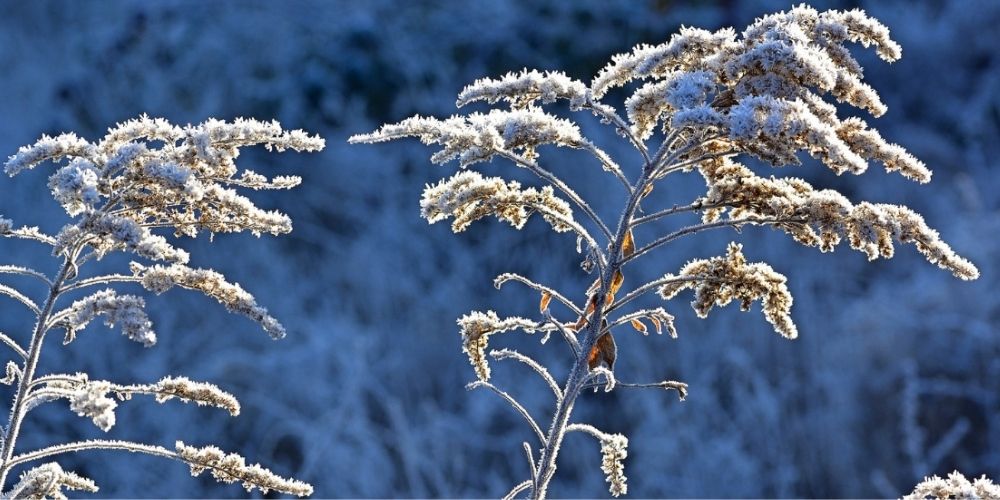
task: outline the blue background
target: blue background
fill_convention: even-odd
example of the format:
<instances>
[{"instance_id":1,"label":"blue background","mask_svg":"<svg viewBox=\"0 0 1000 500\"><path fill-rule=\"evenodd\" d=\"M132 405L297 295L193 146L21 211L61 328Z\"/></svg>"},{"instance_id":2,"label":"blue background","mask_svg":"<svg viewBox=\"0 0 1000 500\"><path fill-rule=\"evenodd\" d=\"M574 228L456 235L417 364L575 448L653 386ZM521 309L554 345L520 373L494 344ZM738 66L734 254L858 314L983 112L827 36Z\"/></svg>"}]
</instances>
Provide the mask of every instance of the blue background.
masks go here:
<instances>
[{"instance_id":1,"label":"blue background","mask_svg":"<svg viewBox=\"0 0 1000 500\"><path fill-rule=\"evenodd\" d=\"M253 194L260 205L289 212L296 230L282 239L232 236L183 241L197 266L214 267L249 290L289 327L289 338L274 343L252 323L189 291L148 298L161 342L148 351L97 324L65 348L52 336L41 368L124 382L150 382L170 373L214 382L238 396L245 408L236 420L219 411L141 399L121 404L118 424L106 437L219 446L314 484L317 497L419 496L499 497L528 474L520 443L533 437L514 412L491 394L462 390L475 377L461 349L454 319L473 309L532 315L539 297L513 284L497 293L491 279L503 271L519 272L581 298L589 281L578 266L571 236L553 234L537 219L518 232L496 221L480 222L461 235L418 218L421 187L455 170L428 164L430 150L413 141L374 146L347 146L346 137L413 114L450 116L458 91L476 78L527 68L558 69L586 82L617 52L667 39L680 25L742 28L756 16L792 6L786 2L429 1L371 2L9 2L0 6L0 152L10 154L44 134L72 131L95 140L112 124L145 113L182 124L248 115L323 135L328 147L320 154L248 152L240 157L244 168L304 176L304 185L293 192ZM586 394L575 418L629 436L628 487L632 497L863 497L901 495L926 475L960 469L968 476L1000 476L1000 296L998 286L1000 182L994 173L1000 148L1000 1L815 2L817 8L862 6L889 26L905 57L891 66L858 49L870 80L891 110L872 124L934 168L934 182L923 187L873 169L863 177L837 176L813 163L783 171L841 191L854 200L903 203L916 209L983 272L979 282L961 283L902 246L893 260L872 262L845 247L830 255L796 245L781 233L761 229L698 235L658 253L634 270L635 282L676 270L690 257L720 255L730 240L743 241L748 259L767 261L790 278L800 338L790 342L773 333L756 308L748 314L730 308L698 321L682 296L666 307L678 317L679 339L619 333L618 377L628 381L683 380L691 385L687 402L657 391ZM63 458L61 464L97 480L103 497L243 496L241 488L189 477L183 464L113 452ZM66 221L45 187L50 166L0 182L0 214L54 232ZM564 445L552 496L607 496L597 443L575 434ZM582 154L548 149L541 158L612 219L621 201L618 185ZM21 449L104 434L59 402L30 414ZM552 409L549 391L520 366L494 365L495 382L512 392L542 421ZM493 337L493 346L512 346L537 357L559 375L569 366L564 347L519 334ZM578 115L584 131L634 173L637 154L588 116ZM1 260L51 270L56 262L30 243L4 240ZM653 204L686 203L702 193L701 179L691 176L656 189ZM0 308L0 330L24 340L31 319L9 300ZM498 161L478 167L485 173L529 180L508 164ZM121 270L126 260L108 259L103 265Z\"/></svg>"}]
</instances>

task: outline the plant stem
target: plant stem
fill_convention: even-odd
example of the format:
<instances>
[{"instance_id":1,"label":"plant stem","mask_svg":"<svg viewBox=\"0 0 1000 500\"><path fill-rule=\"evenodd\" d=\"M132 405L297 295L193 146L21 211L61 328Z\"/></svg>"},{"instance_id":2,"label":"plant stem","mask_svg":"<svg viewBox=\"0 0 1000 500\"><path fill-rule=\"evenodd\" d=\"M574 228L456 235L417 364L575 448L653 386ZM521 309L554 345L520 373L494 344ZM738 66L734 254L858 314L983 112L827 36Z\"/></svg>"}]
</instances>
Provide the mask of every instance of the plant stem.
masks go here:
<instances>
[{"instance_id":1,"label":"plant stem","mask_svg":"<svg viewBox=\"0 0 1000 500\"><path fill-rule=\"evenodd\" d=\"M2 449L0 453L0 490L5 483L7 475L13 465L11 461L21 425L26 413L26 403L29 390L40 356L48 321L54 307L56 300L62 292L61 288L73 266L73 256L68 256L65 261L57 276L53 281L44 305L40 310L14 398L8 425L5 432Z\"/></svg>"},{"instance_id":2,"label":"plant stem","mask_svg":"<svg viewBox=\"0 0 1000 500\"><path fill-rule=\"evenodd\" d=\"M540 457L531 492L532 499L545 499L547 490L556 469L556 461L561 443L567 431L569 421L575 401L587 380L589 373L588 354L599 337L604 310L609 304L605 304L603 299L607 294L613 277L623 264L622 247L625 236L631 228L634 214L646 185L652 181L651 176L654 172L655 165L647 161L631 194L619 221L615 237L612 241L607 258L607 264L601 276L601 284L598 294L598 304L587 327L580 351L575 360L563 392L563 398L559 402L545 441L545 446Z\"/></svg>"}]
</instances>

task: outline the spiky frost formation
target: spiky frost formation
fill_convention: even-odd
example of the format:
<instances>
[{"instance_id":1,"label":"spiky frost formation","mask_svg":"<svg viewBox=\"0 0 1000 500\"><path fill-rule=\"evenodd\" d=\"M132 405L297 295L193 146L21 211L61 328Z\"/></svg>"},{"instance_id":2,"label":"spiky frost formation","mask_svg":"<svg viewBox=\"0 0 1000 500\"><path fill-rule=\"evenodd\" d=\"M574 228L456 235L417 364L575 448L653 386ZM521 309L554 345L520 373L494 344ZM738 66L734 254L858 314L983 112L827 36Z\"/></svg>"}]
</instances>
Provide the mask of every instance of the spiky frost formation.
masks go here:
<instances>
[{"instance_id":1,"label":"spiky frost formation","mask_svg":"<svg viewBox=\"0 0 1000 500\"><path fill-rule=\"evenodd\" d=\"M913 492L903 497L904 500L990 500L1000 498L1000 487L984 475L972 482L957 471L952 471L946 480L935 475L925 479L914 488Z\"/></svg>"},{"instance_id":2,"label":"spiky frost formation","mask_svg":"<svg viewBox=\"0 0 1000 500\"><path fill-rule=\"evenodd\" d=\"M742 244L730 243L725 257L694 260L685 265L677 276L696 280L665 284L659 288L659 294L667 301L686 289L694 289L696 298L690 303L700 318L705 318L715 305L724 306L735 300L739 300L743 311L747 311L754 300L761 300L765 317L778 333L788 338L796 338L798 334L790 315L793 299L786 285L787 278L764 263L748 264L742 252Z\"/></svg>"},{"instance_id":3,"label":"spiky frost formation","mask_svg":"<svg viewBox=\"0 0 1000 500\"><path fill-rule=\"evenodd\" d=\"M456 232L464 231L472 222L487 216L493 215L519 229L524 225L531 212L536 211L558 232L567 231L572 228L566 223L574 221L570 205L555 195L551 185L540 189L530 188L522 189L520 183L513 181L507 182L497 177L486 178L474 171L461 171L435 185L430 185L425 188L421 202L421 215L432 224L453 216L452 230Z\"/></svg>"},{"instance_id":4,"label":"spiky frost formation","mask_svg":"<svg viewBox=\"0 0 1000 500\"><path fill-rule=\"evenodd\" d=\"M21 474L18 483L14 485L12 489L0 496L0 499L50 499L63 500L67 498L61 490L66 489L96 493L99 489L93 481L69 471L64 471L58 463L51 462L33 468Z\"/></svg>"},{"instance_id":5,"label":"spiky frost formation","mask_svg":"<svg viewBox=\"0 0 1000 500\"><path fill-rule=\"evenodd\" d=\"M601 441L602 464L601 467L606 476L606 480L609 484L609 491L615 497L627 494L627 479L624 473L624 466L623 462L627 455L628 438L621 434L615 434L611 435L606 435Z\"/></svg>"},{"instance_id":6,"label":"spiky frost formation","mask_svg":"<svg viewBox=\"0 0 1000 500\"><path fill-rule=\"evenodd\" d=\"M262 122L250 119L238 119L230 123L212 119L196 126L176 127L163 120L144 116L113 127L99 143L93 144L71 134L43 138L32 145L23 147L6 162L5 171L12 176L46 161L67 162L50 177L49 186L54 196L71 216L80 218L78 222L62 229L59 251L84 241L102 254L112 250L127 249L154 260L187 262L186 254L169 247L163 239L150 233L150 228L169 227L178 235L196 236L200 229L215 233L249 231L255 234L283 234L291 230L290 219L280 212L262 210L232 188L286 189L299 183L296 177L278 177L270 181L255 172L246 172L239 176L235 161L242 147L261 145L274 150L318 151L324 147L324 141L300 131L284 131L277 122ZM83 240L82 235L99 235L94 241ZM155 149L149 141L163 142Z\"/></svg>"},{"instance_id":7,"label":"spiky frost formation","mask_svg":"<svg viewBox=\"0 0 1000 500\"><path fill-rule=\"evenodd\" d=\"M240 405L234 396L209 383L192 381L185 377L166 377L153 384L141 384L121 385L101 380L91 381L86 373L77 373L73 375L61 375L45 384L44 389L37 392L38 398L32 405L61 398L67 398L75 412L79 408L78 414L100 420L99 427L107 431L114 423L114 410L118 404L107 395L112 394L122 401L130 400L133 395L140 394L153 395L157 402L164 403L175 398L186 403L193 402L200 406L212 406L226 410L233 416L240 414Z\"/></svg>"},{"instance_id":8,"label":"spiky frost formation","mask_svg":"<svg viewBox=\"0 0 1000 500\"><path fill-rule=\"evenodd\" d=\"M904 206L863 202L854 204L836 190L816 190L806 181L796 178L763 178L756 175L748 168L726 158L701 163L700 170L710 187L702 202L706 206L719 207L707 210L703 217L705 222L718 221L726 211L732 219L747 217L786 219L791 222L775 225L803 244L818 247L824 251L832 251L845 237L852 248L864 252L871 261L879 257L890 258L894 255L893 240L912 244L930 262L953 273L956 277L966 280L976 279L980 273L972 263L958 255L941 239L939 234L928 226L920 215Z\"/></svg>"},{"instance_id":9,"label":"spiky frost formation","mask_svg":"<svg viewBox=\"0 0 1000 500\"><path fill-rule=\"evenodd\" d=\"M90 418L97 427L106 432L110 430L116 423L116 416L114 412L118 405L116 401L107 395L112 391L112 384L106 381L86 381L72 389L65 395L69 400L71 410L81 417Z\"/></svg>"},{"instance_id":10,"label":"spiky frost formation","mask_svg":"<svg viewBox=\"0 0 1000 500\"><path fill-rule=\"evenodd\" d=\"M140 392L150 392L155 394L155 400L160 403L176 398L184 402L194 402L200 406L212 406L226 410L234 417L239 415L241 408L237 399L231 394L222 390L218 386L209 383L192 381L185 377L165 377L152 386L136 386Z\"/></svg>"},{"instance_id":11,"label":"spiky frost formation","mask_svg":"<svg viewBox=\"0 0 1000 500\"><path fill-rule=\"evenodd\" d=\"M265 495L272 490L302 497L312 495L313 487L307 483L292 479L286 479L257 464L247 466L244 457L234 453L227 454L215 446L208 446L200 448L187 446L182 441L177 441L176 450L180 457L190 465L192 475L197 476L206 470L210 470L214 478L222 482L229 483L240 482L248 492L258 488Z\"/></svg>"},{"instance_id":12,"label":"spiky frost formation","mask_svg":"<svg viewBox=\"0 0 1000 500\"><path fill-rule=\"evenodd\" d=\"M586 103L588 96L588 88L581 82L568 77L564 72L540 72L536 70L523 70L517 73L508 73L499 79L485 78L477 80L462 90L456 102L458 108L477 101L485 101L490 104L494 104L501 100L508 101L513 109L525 108L540 100L543 104L553 103L558 99L568 99L571 109L578 109Z\"/></svg>"},{"instance_id":13,"label":"spiky frost formation","mask_svg":"<svg viewBox=\"0 0 1000 500\"><path fill-rule=\"evenodd\" d=\"M678 72L668 76L664 80L646 84L637 90L626 102L626 111L633 124L633 132L642 139L648 139L653 133L657 124L663 116L679 110L687 110L705 105L708 97L717 87L716 76L706 71L694 71L692 72Z\"/></svg>"},{"instance_id":14,"label":"spiky frost formation","mask_svg":"<svg viewBox=\"0 0 1000 500\"><path fill-rule=\"evenodd\" d=\"M491 110L487 114L475 113L465 116L457 116L442 120L436 118L415 116L394 124L387 124L374 133L351 136L350 143L373 143L408 137L417 137L425 144L438 144L444 148L432 156L431 161L440 165L457 158L462 168L490 159L501 151L521 152L528 160L536 157L535 148L547 144L577 148L593 146L582 137L579 128L569 120L558 118L534 107L524 109L504 110Z\"/></svg>"},{"instance_id":15,"label":"spiky frost formation","mask_svg":"<svg viewBox=\"0 0 1000 500\"><path fill-rule=\"evenodd\" d=\"M529 333L533 333L542 327L537 323L522 317L511 317L500 319L494 311L481 312L474 311L457 319L463 342L463 351L467 354L479 380L485 382L489 380L491 371L486 359L486 349L488 345L488 338L493 334L518 329Z\"/></svg>"},{"instance_id":16,"label":"spiky frost formation","mask_svg":"<svg viewBox=\"0 0 1000 500\"><path fill-rule=\"evenodd\" d=\"M130 267L134 275L141 278L142 287L154 293L160 294L176 286L197 291L216 300L231 312L243 315L258 323L272 338L279 339L286 335L286 331L279 321L269 314L267 309L257 304L256 300L238 284L228 282L222 274L209 269L191 268L181 264L145 266L133 262Z\"/></svg>"},{"instance_id":17,"label":"spiky frost formation","mask_svg":"<svg viewBox=\"0 0 1000 500\"><path fill-rule=\"evenodd\" d=\"M653 80L637 89L625 102L634 133L645 140L662 120L665 130L689 129L724 136L732 150L752 154L776 166L800 163L796 155L802 150L820 160L836 172L862 173L871 159L882 163L890 170L922 183L930 179L930 170L900 146L887 142L859 118L837 119L836 109L822 98L826 95L879 116L887 110L874 89L861 81L862 69L843 44L852 42L875 47L881 57L891 62L900 56L899 47L890 39L886 28L860 10L819 12L804 5L785 13L769 15L757 20L738 37L730 28L712 32L694 28L683 28L666 43L654 46L639 45L630 53L615 55L612 63L594 79L591 88L594 98L601 98L609 89L642 79Z\"/></svg>"},{"instance_id":18,"label":"spiky frost formation","mask_svg":"<svg viewBox=\"0 0 1000 500\"><path fill-rule=\"evenodd\" d=\"M129 295L120 295L112 289L106 289L74 302L68 309L64 320L61 324L67 331L65 343L71 342L76 337L76 332L85 328L94 319L98 316L104 316L104 322L109 327L118 326L125 336L148 347L156 344L156 336L152 329L152 324L145 311L145 301L140 297Z\"/></svg>"}]
</instances>

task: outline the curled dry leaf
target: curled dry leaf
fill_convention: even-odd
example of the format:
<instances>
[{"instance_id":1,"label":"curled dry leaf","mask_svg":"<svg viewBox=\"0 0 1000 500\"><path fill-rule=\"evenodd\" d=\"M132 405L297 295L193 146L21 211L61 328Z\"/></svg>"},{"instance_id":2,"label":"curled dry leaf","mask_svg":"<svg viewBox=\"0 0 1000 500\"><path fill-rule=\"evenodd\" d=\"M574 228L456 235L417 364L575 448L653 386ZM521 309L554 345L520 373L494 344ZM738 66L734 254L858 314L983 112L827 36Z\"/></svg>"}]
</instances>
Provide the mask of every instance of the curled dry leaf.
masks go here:
<instances>
[{"instance_id":1,"label":"curled dry leaf","mask_svg":"<svg viewBox=\"0 0 1000 500\"><path fill-rule=\"evenodd\" d=\"M543 292L540 300L539 307L539 311L542 312L546 311L548 308L552 298L552 294L548 292Z\"/></svg>"},{"instance_id":2,"label":"curled dry leaf","mask_svg":"<svg viewBox=\"0 0 1000 500\"><path fill-rule=\"evenodd\" d=\"M588 367L591 370L603 365L609 370L613 370L613 366L616 359L617 349L613 336L610 332L605 332L595 343L588 355Z\"/></svg>"}]
</instances>

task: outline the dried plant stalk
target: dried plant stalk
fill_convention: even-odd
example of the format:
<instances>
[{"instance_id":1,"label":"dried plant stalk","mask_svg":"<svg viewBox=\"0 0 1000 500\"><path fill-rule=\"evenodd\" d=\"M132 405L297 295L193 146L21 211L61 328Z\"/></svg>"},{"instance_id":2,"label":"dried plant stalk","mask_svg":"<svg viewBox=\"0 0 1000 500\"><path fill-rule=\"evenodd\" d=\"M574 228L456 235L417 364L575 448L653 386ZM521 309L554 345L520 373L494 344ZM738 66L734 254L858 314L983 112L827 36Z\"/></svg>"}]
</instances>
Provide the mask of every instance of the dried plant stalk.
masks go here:
<instances>
[{"instance_id":1,"label":"dried plant stalk","mask_svg":"<svg viewBox=\"0 0 1000 500\"><path fill-rule=\"evenodd\" d=\"M0 489L15 466L68 453L94 449L117 449L175 459L187 463L195 474L207 468L222 482L240 481L246 489L274 490L301 496L313 493L310 485L281 477L258 465L247 466L243 458L211 447L193 449L178 442L176 451L142 443L108 440L79 441L21 453L15 450L24 420L33 408L54 400L67 399L72 411L107 432L115 425L117 405L135 395L152 395L159 403L172 399L225 409L235 417L240 411L238 400L215 385L169 376L154 384L121 384L91 379L85 374L36 374L46 334L53 329L65 331L64 344L76 341L79 332L99 317L109 326L119 327L125 336L148 347L156 344L156 336L142 297L118 293L114 286L132 283L159 294L175 286L196 290L258 323L273 338L283 338L286 329L249 293L214 270L187 268L189 255L157 232L170 227L175 237L212 233L245 232L279 235L291 231L291 221L283 212L262 210L234 188L287 189L299 185L299 177L281 176L270 179L251 171L240 172L235 163L241 147L261 145L271 150L319 151L325 146L323 139L298 131L285 131L278 123L239 119L231 123L211 120L196 126L177 127L164 120L144 117L117 125L99 142L91 143L70 133L42 139L21 149L7 160L5 170L11 177L48 161L59 167L49 180L49 189L71 219L56 235L46 235L34 228L15 229L11 220L0 217L0 236L33 240L51 247L53 256L62 263L55 277L19 266L0 265L0 273L32 276L45 283L48 292L40 305L8 285L0 285L0 292L21 302L37 316L26 347L4 334L1 340L19 356L21 363L9 362L2 383L17 385L0 447ZM49 462L23 473L19 482L4 493L4 497L63 497L62 489L97 491L95 483ZM113 252L132 252L137 258L166 264L131 263L132 274L82 275L85 264ZM59 309L59 302L68 293L98 286L106 287Z\"/></svg>"}]
</instances>

